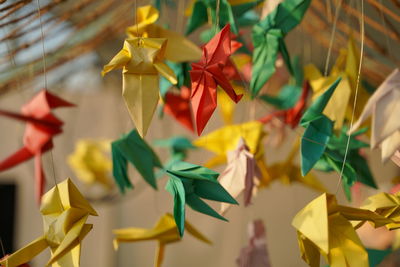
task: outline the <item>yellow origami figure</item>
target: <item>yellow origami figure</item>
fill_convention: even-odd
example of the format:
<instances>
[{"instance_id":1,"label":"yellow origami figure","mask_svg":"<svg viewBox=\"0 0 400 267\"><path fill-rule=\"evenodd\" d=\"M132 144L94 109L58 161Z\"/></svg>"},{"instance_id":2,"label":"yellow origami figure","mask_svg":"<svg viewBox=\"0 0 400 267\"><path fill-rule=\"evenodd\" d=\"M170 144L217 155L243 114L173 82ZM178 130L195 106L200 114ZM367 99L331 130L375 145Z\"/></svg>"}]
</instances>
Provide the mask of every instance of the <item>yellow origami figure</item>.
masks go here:
<instances>
[{"instance_id":1,"label":"yellow origami figure","mask_svg":"<svg viewBox=\"0 0 400 267\"><path fill-rule=\"evenodd\" d=\"M400 71L396 68L385 80L374 93L370 98L365 106L359 119L348 132L353 133L362 125L360 124L364 122L372 115L372 122L371 129L372 133L371 138L371 148L381 147L382 153L382 161L385 162L392 157L393 161L400 166L400 162L394 157L398 158L398 154L400 151L400 120L398 115L400 111Z\"/></svg>"},{"instance_id":2,"label":"yellow origami figure","mask_svg":"<svg viewBox=\"0 0 400 267\"><path fill-rule=\"evenodd\" d=\"M329 87L338 77L343 77L323 112L327 117L334 121L334 130L341 130L345 119L351 119L354 99L357 85L358 67L360 54L352 38L350 38L348 42L347 49L342 49L338 58L328 77L324 77L318 69L313 64L306 65L304 70L305 80L308 80L313 90L313 100L316 99L326 91ZM359 83L359 87L357 99L357 106L364 106L369 96L363 87ZM357 119L360 113L360 112L356 110L355 114Z\"/></svg>"},{"instance_id":3,"label":"yellow origami figure","mask_svg":"<svg viewBox=\"0 0 400 267\"><path fill-rule=\"evenodd\" d=\"M92 184L98 183L104 186L105 188L110 189L114 186L111 178L110 173L112 169L112 163L110 159L106 154L106 153L110 152L110 141L102 140L79 140L76 144L75 150L68 158L68 162L77 177L83 182L89 185L94 185Z\"/></svg>"},{"instance_id":4,"label":"yellow origami figure","mask_svg":"<svg viewBox=\"0 0 400 267\"><path fill-rule=\"evenodd\" d=\"M165 246L171 243L177 242L181 240L174 218L171 214L167 213L159 219L157 223L152 229L134 228L118 229L113 231L115 235L114 243L114 247L117 249L120 242L135 242L151 240L157 240L158 242L154 266L156 267L160 267L163 261L164 256ZM206 243L210 244L212 243L189 223L185 221L185 227L188 232L196 238Z\"/></svg>"},{"instance_id":5,"label":"yellow origami figure","mask_svg":"<svg viewBox=\"0 0 400 267\"><path fill-rule=\"evenodd\" d=\"M28 262L48 247L51 249L51 257L45 266L62 267L76 267L80 266L80 257L81 243L83 239L90 231L93 225L85 223L90 215L97 216L96 212L89 203L81 194L69 178L54 187L43 196L40 210L43 216L44 230L44 235L38 238L23 248L17 251L2 261L0 261L0 265L7 267L14 267Z\"/></svg>"},{"instance_id":6,"label":"yellow origami figure","mask_svg":"<svg viewBox=\"0 0 400 267\"><path fill-rule=\"evenodd\" d=\"M284 184L290 185L294 182L298 182L303 184L308 187L317 191L323 192L327 192L326 188L322 185L318 179L310 172L304 177L301 174L300 168L293 163L296 155L299 151L300 142L297 140L285 161L279 162L267 167L268 168L268 172L273 182L275 180L280 180Z\"/></svg>"},{"instance_id":7,"label":"yellow origami figure","mask_svg":"<svg viewBox=\"0 0 400 267\"><path fill-rule=\"evenodd\" d=\"M317 267L320 263L320 255L321 253L331 267L369 267L368 254L357 234L352 223L359 226L364 222L369 221L373 223L377 228L394 222L393 220L384 217L369 210L361 209L338 205L335 196L325 193L312 201L296 215L291 224L297 229L299 246L301 251L302 258L312 267Z\"/></svg>"},{"instance_id":8,"label":"yellow origami figure","mask_svg":"<svg viewBox=\"0 0 400 267\"><path fill-rule=\"evenodd\" d=\"M176 77L173 71L163 61L165 57L165 51L167 43L167 39L163 38L132 38L125 40L123 48L103 69L102 74L103 75L115 69L122 68L123 78L123 96L131 117L134 122L139 133L143 138L146 134L159 100L159 74L163 75L165 78L173 84L177 83Z\"/></svg>"},{"instance_id":9,"label":"yellow origami figure","mask_svg":"<svg viewBox=\"0 0 400 267\"><path fill-rule=\"evenodd\" d=\"M195 44L178 33L165 29L155 24L159 17L159 13L157 9L150 5L137 8L136 12L137 24L128 27L126 31L129 38L141 37L158 38L165 38L169 40L165 50L165 58L171 61L177 62L194 61L200 60L202 53L201 49Z\"/></svg>"}]
</instances>

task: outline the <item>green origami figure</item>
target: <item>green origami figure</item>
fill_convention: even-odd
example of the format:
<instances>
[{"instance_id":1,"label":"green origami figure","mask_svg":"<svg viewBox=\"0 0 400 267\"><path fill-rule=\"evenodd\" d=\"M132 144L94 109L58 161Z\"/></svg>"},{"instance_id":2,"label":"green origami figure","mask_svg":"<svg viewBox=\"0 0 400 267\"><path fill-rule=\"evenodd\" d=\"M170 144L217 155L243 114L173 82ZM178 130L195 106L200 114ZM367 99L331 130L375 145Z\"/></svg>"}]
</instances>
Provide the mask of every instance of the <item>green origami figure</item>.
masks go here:
<instances>
[{"instance_id":1,"label":"green origami figure","mask_svg":"<svg viewBox=\"0 0 400 267\"><path fill-rule=\"evenodd\" d=\"M185 225L185 204L189 205L193 210L219 219L227 221L227 220L214 210L205 202L200 198L233 204L238 204L236 200L221 186L217 180L219 174L207 168L184 162L177 162L172 166L166 170L167 174L170 178L166 186L166 190L174 196L174 216L180 236L183 236Z\"/></svg>"},{"instance_id":2,"label":"green origami figure","mask_svg":"<svg viewBox=\"0 0 400 267\"><path fill-rule=\"evenodd\" d=\"M205 24L211 21L212 25L216 25L218 16L219 20L218 31L223 28L226 24L230 24L233 33L238 34L239 30L239 26L249 26L258 21L258 17L252 12L248 12L264 0L256 0L247 3L231 6L228 0L220 0L219 13L217 15L217 4L218 0L196 0L193 6L192 13L188 21L186 31L186 35L188 35ZM212 29L202 34L201 40L209 40L215 33L215 29Z\"/></svg>"},{"instance_id":3,"label":"green origami figure","mask_svg":"<svg viewBox=\"0 0 400 267\"><path fill-rule=\"evenodd\" d=\"M132 189L133 186L129 178L127 169L128 165L128 161L134 166L148 184L149 184L155 189L157 189L156 178L155 179L154 167L162 168L162 165L157 156L151 148L140 136L136 130L132 130L130 133L115 141L111 145L112 151L113 173L116 182L121 192L124 193L126 188Z\"/></svg>"},{"instance_id":4,"label":"green origami figure","mask_svg":"<svg viewBox=\"0 0 400 267\"><path fill-rule=\"evenodd\" d=\"M254 26L252 32L252 38L254 47L253 60L252 76L250 84L250 89L252 97L256 97L264 85L270 78L274 74L276 69L275 65L278 53L280 52L285 62L290 73L293 74L293 70L288 52L283 38L295 27L299 24L303 17L311 2L311 0L285 0L277 6L275 10Z\"/></svg>"},{"instance_id":5,"label":"green origami figure","mask_svg":"<svg viewBox=\"0 0 400 267\"><path fill-rule=\"evenodd\" d=\"M341 80L339 77L320 97L318 97L306 111L303 116L300 122L301 127L302 126L306 128L301 140L301 172L304 177L314 166L322 156L333 132L333 121L332 121L322 113L337 86Z\"/></svg>"},{"instance_id":6,"label":"green origami figure","mask_svg":"<svg viewBox=\"0 0 400 267\"><path fill-rule=\"evenodd\" d=\"M158 140L157 139L154 143L156 146L169 148L169 153L170 155L168 160L166 164L165 165L165 169L167 169L175 163L177 162L186 160L187 156L188 150L197 148L192 144L190 140L185 137L181 136L176 136L168 139Z\"/></svg>"},{"instance_id":7,"label":"green origami figure","mask_svg":"<svg viewBox=\"0 0 400 267\"><path fill-rule=\"evenodd\" d=\"M359 154L359 149L369 147L369 144L368 144L356 139L360 135L366 132L367 128L363 128L350 136L347 154L346 161L343 167L342 183L345 194L348 200L351 200L351 193L350 189L357 181L373 188L378 189L365 158ZM332 135L324 153L315 166L315 169L327 172L334 171L341 173L343 163L347 145L348 135L345 133L348 131L347 127L343 127L339 136Z\"/></svg>"},{"instance_id":8,"label":"green origami figure","mask_svg":"<svg viewBox=\"0 0 400 267\"><path fill-rule=\"evenodd\" d=\"M294 74L291 83L287 84L288 85L283 86L279 93L275 96L271 96L266 94L260 95L260 99L280 110L285 110L293 107L296 103L301 95L303 83L303 71L299 61L299 57L296 56L293 61L293 68Z\"/></svg>"}]
</instances>

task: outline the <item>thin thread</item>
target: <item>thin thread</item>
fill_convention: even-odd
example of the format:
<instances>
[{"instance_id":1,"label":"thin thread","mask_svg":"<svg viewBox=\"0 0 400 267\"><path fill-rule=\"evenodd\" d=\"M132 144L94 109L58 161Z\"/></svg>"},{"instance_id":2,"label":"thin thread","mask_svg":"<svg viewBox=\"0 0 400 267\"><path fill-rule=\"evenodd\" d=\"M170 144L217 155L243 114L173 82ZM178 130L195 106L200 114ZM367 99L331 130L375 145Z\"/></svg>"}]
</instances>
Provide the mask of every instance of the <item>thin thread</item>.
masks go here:
<instances>
[{"instance_id":1,"label":"thin thread","mask_svg":"<svg viewBox=\"0 0 400 267\"><path fill-rule=\"evenodd\" d=\"M339 4L336 7L335 12L335 16L332 30L330 40L328 51L327 59L326 60L324 72L324 76L327 76L328 74L328 70L331 56L333 43L336 31L336 27L338 19L340 13L340 9L342 5L342 1L344 0L340 0Z\"/></svg>"},{"instance_id":2,"label":"thin thread","mask_svg":"<svg viewBox=\"0 0 400 267\"><path fill-rule=\"evenodd\" d=\"M37 9L39 18L41 35L42 47L42 52L43 68L44 82L45 86L45 90L47 90L47 81L46 64L46 56L44 40L44 36L42 20L41 13L40 1L38 0L37 1Z\"/></svg>"},{"instance_id":3,"label":"thin thread","mask_svg":"<svg viewBox=\"0 0 400 267\"><path fill-rule=\"evenodd\" d=\"M140 37L139 33L138 20L138 10L137 5L138 7L137 0L134 1L135 13L135 22L136 26L137 36Z\"/></svg>"},{"instance_id":4,"label":"thin thread","mask_svg":"<svg viewBox=\"0 0 400 267\"><path fill-rule=\"evenodd\" d=\"M353 106L352 114L350 122L350 129L352 128L357 102L357 98L359 89L361 72L362 65L363 61L364 47L364 37L365 33L364 22L364 0L361 0L361 21L360 26L361 42L360 57L358 70L356 87L354 99ZM351 136L349 133L347 140L346 148L344 157L341 170L339 180L336 189L336 194L337 194L342 181L343 174L345 166L348 153Z\"/></svg>"},{"instance_id":5,"label":"thin thread","mask_svg":"<svg viewBox=\"0 0 400 267\"><path fill-rule=\"evenodd\" d=\"M216 7L216 16L215 31L215 35L219 30L219 21L220 5L220 0L217 0Z\"/></svg>"},{"instance_id":6,"label":"thin thread","mask_svg":"<svg viewBox=\"0 0 400 267\"><path fill-rule=\"evenodd\" d=\"M0 238L0 244L2 253L2 257L6 256L6 255L3 243L1 236Z\"/></svg>"}]
</instances>

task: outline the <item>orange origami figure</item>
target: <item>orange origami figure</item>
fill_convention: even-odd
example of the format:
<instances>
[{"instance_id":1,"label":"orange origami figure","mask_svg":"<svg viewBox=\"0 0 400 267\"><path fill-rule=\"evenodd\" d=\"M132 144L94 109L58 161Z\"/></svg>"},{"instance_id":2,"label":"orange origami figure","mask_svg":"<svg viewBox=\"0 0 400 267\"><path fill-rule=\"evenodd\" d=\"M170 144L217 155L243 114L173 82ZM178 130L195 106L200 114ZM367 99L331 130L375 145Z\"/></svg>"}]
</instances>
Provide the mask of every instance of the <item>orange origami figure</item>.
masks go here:
<instances>
[{"instance_id":1,"label":"orange origami figure","mask_svg":"<svg viewBox=\"0 0 400 267\"><path fill-rule=\"evenodd\" d=\"M180 94L176 94L171 92L170 91L166 93L165 99L164 112L172 116L173 117L184 126L191 131L194 132L194 122L192 116L190 104L190 91L187 87L183 86L180 90Z\"/></svg>"},{"instance_id":2,"label":"orange origami figure","mask_svg":"<svg viewBox=\"0 0 400 267\"><path fill-rule=\"evenodd\" d=\"M200 135L205 127L217 106L217 86L219 85L229 96L236 103L241 99L242 95L237 95L225 74L224 70L228 64L229 56L233 53L230 30L230 25L228 24L203 47L203 56L199 63L193 63L190 74L192 85L191 103L195 117L198 135ZM237 47L235 44L234 49Z\"/></svg>"},{"instance_id":3,"label":"orange origami figure","mask_svg":"<svg viewBox=\"0 0 400 267\"><path fill-rule=\"evenodd\" d=\"M39 204L43 194L45 183L45 177L42 165L42 161L41 157L43 153L53 148L52 137L61 133L63 122L53 115L52 109L60 107L72 107L74 105L50 93L46 90L42 90L26 104L21 108L21 114L2 110L0 110L0 115L27 122L23 140L24 147L19 150L4 160L0 162L0 171L4 171L32 158L35 157L35 187L37 200Z\"/></svg>"}]
</instances>

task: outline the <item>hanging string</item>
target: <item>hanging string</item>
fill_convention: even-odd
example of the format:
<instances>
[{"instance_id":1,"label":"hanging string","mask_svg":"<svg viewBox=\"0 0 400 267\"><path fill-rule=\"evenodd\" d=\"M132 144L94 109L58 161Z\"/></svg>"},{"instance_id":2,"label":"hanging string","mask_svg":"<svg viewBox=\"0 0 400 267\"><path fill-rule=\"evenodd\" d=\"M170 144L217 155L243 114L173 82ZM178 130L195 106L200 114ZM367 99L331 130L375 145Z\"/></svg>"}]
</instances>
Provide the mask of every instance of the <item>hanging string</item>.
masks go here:
<instances>
[{"instance_id":1,"label":"hanging string","mask_svg":"<svg viewBox=\"0 0 400 267\"><path fill-rule=\"evenodd\" d=\"M135 15L135 22L136 26L137 36L140 37L139 33L138 20L138 5L137 0L134 1Z\"/></svg>"},{"instance_id":2,"label":"hanging string","mask_svg":"<svg viewBox=\"0 0 400 267\"><path fill-rule=\"evenodd\" d=\"M45 90L47 90L47 82L46 63L46 58L45 47L44 36L42 20L41 11L40 2L41 1L37 0L37 7L38 15L39 19L41 36L42 48L42 54L43 70Z\"/></svg>"},{"instance_id":3,"label":"hanging string","mask_svg":"<svg viewBox=\"0 0 400 267\"><path fill-rule=\"evenodd\" d=\"M329 65L332 51L333 43L336 31L337 23L340 13L341 5L342 7L342 1L344 0L338 0L340 1L338 5L336 6L335 11L335 15L332 30L329 44L328 53L325 65L324 72L324 76L327 76L328 74Z\"/></svg>"},{"instance_id":4,"label":"hanging string","mask_svg":"<svg viewBox=\"0 0 400 267\"><path fill-rule=\"evenodd\" d=\"M361 9L360 28L361 42L360 57L358 69L356 87L354 99L353 104L353 108L350 123L350 129L352 128L355 115L355 109L356 111L358 93L360 85L360 81L361 71L363 61L364 47L365 28L364 21L364 0L361 0ZM337 194L342 181L343 174L345 166L348 153L351 136L349 133L347 140L345 152L341 170L339 179L336 190L336 194Z\"/></svg>"}]
</instances>

